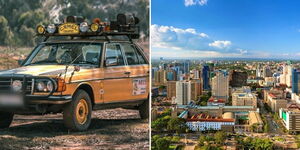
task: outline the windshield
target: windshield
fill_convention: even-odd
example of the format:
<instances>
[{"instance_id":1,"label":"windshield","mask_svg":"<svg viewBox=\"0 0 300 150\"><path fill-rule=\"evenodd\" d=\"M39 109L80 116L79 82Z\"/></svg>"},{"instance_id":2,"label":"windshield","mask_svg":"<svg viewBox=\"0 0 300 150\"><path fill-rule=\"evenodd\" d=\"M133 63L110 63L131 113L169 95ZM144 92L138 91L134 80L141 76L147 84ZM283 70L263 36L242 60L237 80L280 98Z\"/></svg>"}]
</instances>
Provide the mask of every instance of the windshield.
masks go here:
<instances>
[{"instance_id":1,"label":"windshield","mask_svg":"<svg viewBox=\"0 0 300 150\"><path fill-rule=\"evenodd\" d=\"M55 64L62 65L74 64L79 65L99 65L102 47L102 44L96 43L53 43L49 44L43 44L37 47L29 57L27 61L23 64L26 65L43 65L47 64L51 65Z\"/></svg>"}]
</instances>

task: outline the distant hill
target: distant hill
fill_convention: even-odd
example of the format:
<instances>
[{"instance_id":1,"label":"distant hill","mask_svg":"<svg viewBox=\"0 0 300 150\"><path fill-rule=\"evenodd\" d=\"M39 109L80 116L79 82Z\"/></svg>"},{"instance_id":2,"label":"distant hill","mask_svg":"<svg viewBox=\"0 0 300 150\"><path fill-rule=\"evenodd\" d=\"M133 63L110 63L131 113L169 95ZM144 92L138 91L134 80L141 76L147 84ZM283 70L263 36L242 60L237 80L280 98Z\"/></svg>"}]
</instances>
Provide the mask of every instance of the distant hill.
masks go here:
<instances>
[{"instance_id":1,"label":"distant hill","mask_svg":"<svg viewBox=\"0 0 300 150\"><path fill-rule=\"evenodd\" d=\"M140 20L141 32L144 39L148 37L149 33L149 0L77 0L6 0L8 1L0 0L0 46L8 46L29 47L34 46L39 39L35 36L35 29L38 24L47 24L57 22L61 20L65 17L71 15L81 16L86 17L89 21L97 17L103 20L106 18L109 20L115 20L118 13L132 13L136 15Z\"/></svg>"}]
</instances>

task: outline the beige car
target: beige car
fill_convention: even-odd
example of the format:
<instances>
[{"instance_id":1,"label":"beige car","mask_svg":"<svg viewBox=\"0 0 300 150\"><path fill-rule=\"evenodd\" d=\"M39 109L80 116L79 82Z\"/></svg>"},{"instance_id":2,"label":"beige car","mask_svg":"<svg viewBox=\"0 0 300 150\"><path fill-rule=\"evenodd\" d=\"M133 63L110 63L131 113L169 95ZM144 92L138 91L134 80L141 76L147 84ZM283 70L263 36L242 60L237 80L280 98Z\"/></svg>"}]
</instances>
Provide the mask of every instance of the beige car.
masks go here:
<instances>
[{"instance_id":1,"label":"beige car","mask_svg":"<svg viewBox=\"0 0 300 150\"><path fill-rule=\"evenodd\" d=\"M125 30L119 31L120 29L113 31L113 27L111 23L109 28L99 22L88 25L87 31L83 32L81 29L82 25L87 25L83 22L77 23L76 18L68 19L62 24L58 25L49 25L55 28L54 32L42 26L38 27L37 31L39 35L43 36L47 39L38 45L22 63L20 67L15 69L10 70L0 71L0 128L5 128L9 127L13 119L14 114L35 114L58 113L63 112L64 125L68 128L77 131L87 130L91 122L91 116L92 110L101 109L122 107L123 108L134 108L139 109L141 118L148 118L149 112L149 63L142 49L136 44L132 42L132 38L137 38L136 34ZM51 37L68 37L65 39L58 39L50 40ZM118 36L123 36L128 37L119 39ZM131 28L125 27L129 30Z\"/></svg>"}]
</instances>

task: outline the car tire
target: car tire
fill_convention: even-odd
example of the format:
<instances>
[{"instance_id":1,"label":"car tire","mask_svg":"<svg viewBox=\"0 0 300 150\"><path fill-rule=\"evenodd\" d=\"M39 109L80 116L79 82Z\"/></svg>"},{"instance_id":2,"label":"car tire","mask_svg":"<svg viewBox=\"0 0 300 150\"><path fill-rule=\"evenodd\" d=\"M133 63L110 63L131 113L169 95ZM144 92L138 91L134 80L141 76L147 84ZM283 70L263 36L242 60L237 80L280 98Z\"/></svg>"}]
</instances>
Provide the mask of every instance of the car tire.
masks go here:
<instances>
[{"instance_id":1,"label":"car tire","mask_svg":"<svg viewBox=\"0 0 300 150\"><path fill-rule=\"evenodd\" d=\"M149 100L148 99L146 100L140 105L138 107L141 119L148 119L149 117Z\"/></svg>"},{"instance_id":2,"label":"car tire","mask_svg":"<svg viewBox=\"0 0 300 150\"><path fill-rule=\"evenodd\" d=\"M64 124L67 128L72 130L75 131L84 131L88 129L91 123L92 106L91 99L88 93L83 90L79 90L75 93L77 94L74 94L73 99L70 103L66 104L63 111L63 116Z\"/></svg>"},{"instance_id":3,"label":"car tire","mask_svg":"<svg viewBox=\"0 0 300 150\"><path fill-rule=\"evenodd\" d=\"M9 128L9 127L13 120L14 114L9 112L0 112L0 129Z\"/></svg>"}]
</instances>

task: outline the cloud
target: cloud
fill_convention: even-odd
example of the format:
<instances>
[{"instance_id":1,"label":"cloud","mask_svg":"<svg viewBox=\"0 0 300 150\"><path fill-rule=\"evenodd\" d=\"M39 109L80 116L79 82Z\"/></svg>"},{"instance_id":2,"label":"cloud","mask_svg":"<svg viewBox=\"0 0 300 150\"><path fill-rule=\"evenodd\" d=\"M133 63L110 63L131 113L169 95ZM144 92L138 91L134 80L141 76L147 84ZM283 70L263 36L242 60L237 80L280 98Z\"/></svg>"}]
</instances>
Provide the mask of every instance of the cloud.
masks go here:
<instances>
[{"instance_id":1,"label":"cloud","mask_svg":"<svg viewBox=\"0 0 300 150\"><path fill-rule=\"evenodd\" d=\"M151 32L151 42L152 50L152 54L158 56L166 56L170 57L170 52L176 56L185 57L210 57L239 56L247 54L247 50L237 48L237 47L233 46L231 41L227 40L215 40L210 38L208 34L200 32L195 29L191 28L184 29L171 26L166 26L154 24L150 26Z\"/></svg>"},{"instance_id":2,"label":"cloud","mask_svg":"<svg viewBox=\"0 0 300 150\"><path fill-rule=\"evenodd\" d=\"M231 46L231 41L222 41L219 40L215 41L211 43L209 43L209 46L221 49L228 48Z\"/></svg>"},{"instance_id":3,"label":"cloud","mask_svg":"<svg viewBox=\"0 0 300 150\"><path fill-rule=\"evenodd\" d=\"M184 3L184 4L187 8L189 6L197 5L197 4L201 6L206 5L208 0L185 0Z\"/></svg>"},{"instance_id":4,"label":"cloud","mask_svg":"<svg viewBox=\"0 0 300 150\"><path fill-rule=\"evenodd\" d=\"M208 35L206 33L198 32L195 29L191 28L183 29L170 26L151 25L150 30L151 28L151 33L152 47L163 48L184 49L190 49L209 48L207 43L211 42Z\"/></svg>"}]
</instances>

